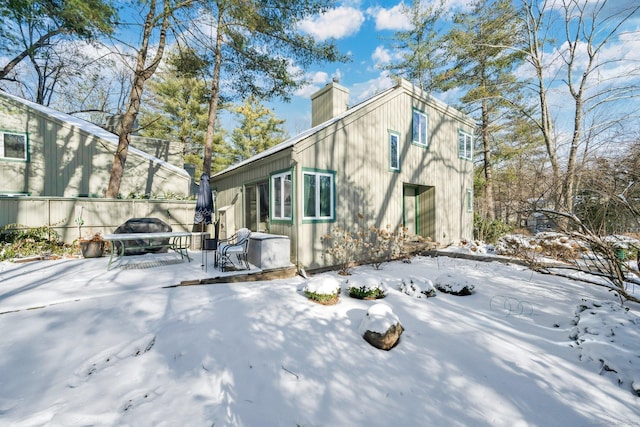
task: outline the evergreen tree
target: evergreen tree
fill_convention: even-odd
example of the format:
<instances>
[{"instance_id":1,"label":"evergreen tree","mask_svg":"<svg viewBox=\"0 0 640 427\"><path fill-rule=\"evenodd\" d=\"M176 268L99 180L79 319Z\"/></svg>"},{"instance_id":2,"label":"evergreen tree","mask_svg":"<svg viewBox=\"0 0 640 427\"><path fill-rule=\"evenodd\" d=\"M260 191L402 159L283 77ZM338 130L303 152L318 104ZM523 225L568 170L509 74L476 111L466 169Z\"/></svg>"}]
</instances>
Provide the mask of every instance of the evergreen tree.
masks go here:
<instances>
[{"instance_id":1,"label":"evergreen tree","mask_svg":"<svg viewBox=\"0 0 640 427\"><path fill-rule=\"evenodd\" d=\"M232 133L232 140L234 148L233 156L235 162L239 162L259 153L285 140L287 136L285 131L282 127L284 120L276 118L273 112L267 108L254 96L249 96L243 104L235 107L233 111L239 116L240 124Z\"/></svg>"},{"instance_id":2,"label":"evergreen tree","mask_svg":"<svg viewBox=\"0 0 640 427\"><path fill-rule=\"evenodd\" d=\"M445 10L444 0L437 4L424 5L422 0L414 0L411 7L403 4L403 12L409 19L412 27L408 30L396 32L391 41L392 50L400 53L401 59L384 67L394 75L407 79L429 93L438 88L439 80L437 76L442 70L446 61L445 56L446 52L442 49L443 35L441 27Z\"/></svg>"},{"instance_id":3,"label":"evergreen tree","mask_svg":"<svg viewBox=\"0 0 640 427\"><path fill-rule=\"evenodd\" d=\"M301 35L297 25L306 18L327 11L332 1L326 0L306 0L302 2L297 0L208 0L201 3L204 10L195 11L207 21L200 25L193 25L189 29L192 33L204 27L208 30L197 38L210 50L214 59L210 93L209 114L207 132L205 137L204 168L209 169L212 161L213 143L219 105L223 94L228 97L253 95L261 99L279 98L287 100L291 91L307 83L300 70L317 61L344 61L346 57L339 54L333 42L317 42L310 36Z\"/></svg>"},{"instance_id":4,"label":"evergreen tree","mask_svg":"<svg viewBox=\"0 0 640 427\"><path fill-rule=\"evenodd\" d=\"M452 27L447 36L447 48L453 60L453 66L445 75L446 88L462 88L466 90L461 99L467 112L478 118L479 127L477 131L480 140L484 174L484 195L487 219L495 219L494 184L492 153L492 133L496 131L504 109L510 106L508 99L517 89L512 71L523 59L522 53L514 48L520 43L516 36L520 33L516 12L510 0L476 0L470 11L455 15Z\"/></svg>"}]
</instances>

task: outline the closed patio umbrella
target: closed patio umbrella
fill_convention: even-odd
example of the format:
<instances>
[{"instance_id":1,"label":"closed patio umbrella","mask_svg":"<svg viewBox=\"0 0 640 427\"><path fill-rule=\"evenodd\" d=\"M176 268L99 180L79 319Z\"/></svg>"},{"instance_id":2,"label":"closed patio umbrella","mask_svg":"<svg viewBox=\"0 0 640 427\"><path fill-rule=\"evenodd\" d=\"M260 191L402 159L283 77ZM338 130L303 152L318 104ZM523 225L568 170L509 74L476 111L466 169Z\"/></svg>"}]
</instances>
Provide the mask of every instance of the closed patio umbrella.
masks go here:
<instances>
[{"instance_id":1,"label":"closed patio umbrella","mask_svg":"<svg viewBox=\"0 0 640 427\"><path fill-rule=\"evenodd\" d=\"M213 200L209 180L209 176L206 174L202 174L200 181L199 191L197 196L194 220L194 224L201 224L202 229L203 231L205 226L212 223Z\"/></svg>"},{"instance_id":2,"label":"closed patio umbrella","mask_svg":"<svg viewBox=\"0 0 640 427\"><path fill-rule=\"evenodd\" d=\"M204 229L207 225L212 223L213 199L209 181L209 176L206 174L202 174L200 181L199 191L197 196L194 220L194 224L201 224L201 232L204 232ZM205 254L207 250L214 250L217 245L217 235L211 248L207 246L206 238L201 240L202 260L202 267L206 266Z\"/></svg>"}]
</instances>

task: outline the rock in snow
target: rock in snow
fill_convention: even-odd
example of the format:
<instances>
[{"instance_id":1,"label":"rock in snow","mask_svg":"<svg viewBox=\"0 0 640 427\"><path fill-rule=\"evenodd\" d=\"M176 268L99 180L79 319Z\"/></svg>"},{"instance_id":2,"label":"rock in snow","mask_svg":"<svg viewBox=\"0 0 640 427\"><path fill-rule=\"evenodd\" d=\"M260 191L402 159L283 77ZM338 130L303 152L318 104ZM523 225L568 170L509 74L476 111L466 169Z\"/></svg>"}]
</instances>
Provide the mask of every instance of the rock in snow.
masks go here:
<instances>
[{"instance_id":1,"label":"rock in snow","mask_svg":"<svg viewBox=\"0 0 640 427\"><path fill-rule=\"evenodd\" d=\"M403 331L403 328L398 317L387 304L379 303L371 306L368 310L359 327L359 332L368 343L377 348L384 350L388 350L394 347L397 343Z\"/></svg>"}]
</instances>

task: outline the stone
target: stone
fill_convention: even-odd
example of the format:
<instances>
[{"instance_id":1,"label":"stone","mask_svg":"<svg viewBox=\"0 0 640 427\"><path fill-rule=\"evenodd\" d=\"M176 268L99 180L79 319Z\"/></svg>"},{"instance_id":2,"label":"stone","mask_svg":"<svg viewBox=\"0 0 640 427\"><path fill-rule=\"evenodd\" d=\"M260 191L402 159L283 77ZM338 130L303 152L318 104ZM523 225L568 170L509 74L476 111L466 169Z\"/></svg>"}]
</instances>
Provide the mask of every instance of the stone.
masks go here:
<instances>
[{"instance_id":1,"label":"stone","mask_svg":"<svg viewBox=\"0 0 640 427\"><path fill-rule=\"evenodd\" d=\"M404 330L398 318L389 306L381 302L370 307L360 325L359 331L365 340L374 347L384 350L389 350L396 346L403 331Z\"/></svg>"}]
</instances>

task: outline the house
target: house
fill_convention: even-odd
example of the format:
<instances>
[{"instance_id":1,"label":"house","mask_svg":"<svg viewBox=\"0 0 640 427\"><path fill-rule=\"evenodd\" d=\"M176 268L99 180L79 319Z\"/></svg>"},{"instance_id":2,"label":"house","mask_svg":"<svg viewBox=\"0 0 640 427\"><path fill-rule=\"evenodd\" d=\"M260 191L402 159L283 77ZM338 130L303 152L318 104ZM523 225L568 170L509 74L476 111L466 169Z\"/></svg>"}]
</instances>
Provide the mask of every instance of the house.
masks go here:
<instances>
[{"instance_id":1,"label":"house","mask_svg":"<svg viewBox=\"0 0 640 427\"><path fill-rule=\"evenodd\" d=\"M118 143L118 136L98 126L72 116L0 91L0 195L16 195L74 197L103 197L107 188L114 156ZM181 165L170 164L166 146L160 147L151 154L136 147L136 138L128 149L124 175L120 187L120 194L153 194L161 196L167 194L190 195L191 177ZM140 146L149 149L148 142L140 141ZM157 157L164 153L165 159Z\"/></svg>"},{"instance_id":2,"label":"house","mask_svg":"<svg viewBox=\"0 0 640 427\"><path fill-rule=\"evenodd\" d=\"M312 95L312 128L255 156L230 167L212 177L212 187L217 193L217 203L222 237L242 227L286 236L290 238L292 263L309 269L331 266L332 262L324 253L325 247L321 237L337 226L353 231L360 225L382 228L403 224L412 233L445 244L472 237L473 214L472 209L473 170L472 153L474 121L464 114L436 100L407 81L402 80L396 85L355 106L348 107L349 90L334 81Z\"/></svg>"}]
</instances>

